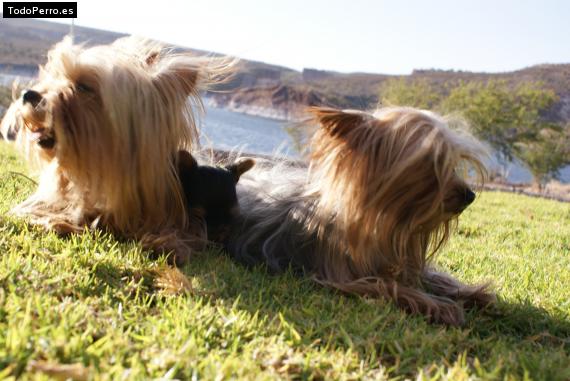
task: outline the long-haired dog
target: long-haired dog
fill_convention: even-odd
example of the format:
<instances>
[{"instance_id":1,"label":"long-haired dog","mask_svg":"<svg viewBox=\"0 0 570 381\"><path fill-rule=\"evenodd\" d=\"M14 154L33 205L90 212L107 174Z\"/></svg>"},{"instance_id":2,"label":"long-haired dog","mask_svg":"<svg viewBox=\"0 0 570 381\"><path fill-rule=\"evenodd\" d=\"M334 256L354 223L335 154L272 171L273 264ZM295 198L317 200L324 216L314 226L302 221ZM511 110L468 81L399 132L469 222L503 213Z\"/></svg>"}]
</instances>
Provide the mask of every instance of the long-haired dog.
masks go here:
<instances>
[{"instance_id":1,"label":"long-haired dog","mask_svg":"<svg viewBox=\"0 0 570 381\"><path fill-rule=\"evenodd\" d=\"M484 306L494 301L494 295L488 292L485 285L467 286L433 268L431 259L447 240L457 216L474 200L475 195L466 182L465 175L485 174L481 159L481 148L475 140L450 129L446 121L432 113L409 108L384 108L372 114L315 107L312 111L320 127L312 139L308 171L294 168L273 168L261 165L244 177L238 190L242 211L228 244L231 256L249 265L264 263L273 271L282 271L292 267L312 274L319 283L350 293L390 299L407 311L426 315L431 321L457 325L463 323L465 306Z\"/></svg>"},{"instance_id":2,"label":"long-haired dog","mask_svg":"<svg viewBox=\"0 0 570 381\"><path fill-rule=\"evenodd\" d=\"M63 233L80 231L87 226L101 226L123 237L137 239L150 248L174 252L177 261L183 261L192 251L202 247L206 237L203 221L187 213L186 202L178 173L178 150L193 149L198 140L194 109L201 106L199 91L223 79L232 61L205 57L194 57L163 48L159 44L129 36L106 46L84 47L73 44L66 38L49 52L47 63L40 69L38 82L13 102L2 122L3 136L12 133L31 161L39 165L42 174L37 191L13 210L16 214L28 216L32 222Z\"/></svg>"}]
</instances>

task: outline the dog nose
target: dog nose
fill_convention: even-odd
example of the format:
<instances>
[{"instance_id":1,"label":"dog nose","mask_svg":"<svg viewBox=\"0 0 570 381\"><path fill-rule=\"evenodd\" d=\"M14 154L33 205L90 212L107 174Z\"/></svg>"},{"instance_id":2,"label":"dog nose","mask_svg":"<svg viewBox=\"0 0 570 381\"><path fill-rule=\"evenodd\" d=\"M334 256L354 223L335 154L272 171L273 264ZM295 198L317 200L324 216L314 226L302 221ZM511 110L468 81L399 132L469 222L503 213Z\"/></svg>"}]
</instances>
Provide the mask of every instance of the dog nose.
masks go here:
<instances>
[{"instance_id":1,"label":"dog nose","mask_svg":"<svg viewBox=\"0 0 570 381\"><path fill-rule=\"evenodd\" d=\"M464 200L466 205L467 205L471 204L474 200L476 196L474 192L471 190L467 188L466 190L465 188Z\"/></svg>"},{"instance_id":2,"label":"dog nose","mask_svg":"<svg viewBox=\"0 0 570 381\"><path fill-rule=\"evenodd\" d=\"M26 90L23 95L23 102L24 104L28 103L32 105L34 107L38 105L42 99L42 95L39 93L33 90Z\"/></svg>"}]
</instances>

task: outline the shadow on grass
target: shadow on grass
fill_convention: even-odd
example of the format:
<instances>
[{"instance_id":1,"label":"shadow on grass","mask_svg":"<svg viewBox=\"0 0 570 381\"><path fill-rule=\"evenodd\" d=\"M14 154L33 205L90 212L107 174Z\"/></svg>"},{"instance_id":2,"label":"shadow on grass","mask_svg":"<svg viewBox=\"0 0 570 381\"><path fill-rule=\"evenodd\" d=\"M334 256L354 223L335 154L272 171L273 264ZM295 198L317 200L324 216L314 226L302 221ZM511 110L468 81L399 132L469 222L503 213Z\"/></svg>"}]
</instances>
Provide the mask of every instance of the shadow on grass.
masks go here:
<instances>
[{"instance_id":1,"label":"shadow on grass","mask_svg":"<svg viewBox=\"0 0 570 381\"><path fill-rule=\"evenodd\" d=\"M423 317L406 314L387 301L345 296L333 290L323 288L307 278L302 278L290 272L276 276L268 274L264 268L250 269L234 263L222 253L210 253L184 268L185 275L198 280L202 289L211 290L212 300L222 299L253 315L257 313L266 316L269 322L278 322L284 331L290 331L291 342L301 351L308 346L333 350L352 351L358 353L361 359L397 369L397 373L412 374L435 363L451 363L467 353L470 358L477 357L489 372L505 361L513 361L504 368L522 377L525 371L534 369L539 378L566 379L570 376L570 369L564 366L570 347L570 319L561 311L555 314L533 305L529 302L513 302L499 299L498 305L486 310L472 310L467 313L465 326L457 328L428 324ZM551 364L544 365L541 358L555 353L555 358ZM561 368L546 369L556 364Z\"/></svg>"},{"instance_id":2,"label":"shadow on grass","mask_svg":"<svg viewBox=\"0 0 570 381\"><path fill-rule=\"evenodd\" d=\"M319 332L322 337L333 337L340 329L342 338L338 343L343 349L354 348L354 341L351 337L380 328L387 329L385 322L370 318L376 315L384 317L389 323L402 328L441 333L447 331L458 331L468 332L468 336L483 340L491 338L516 342L521 341L539 343L546 347L560 348L561 345L570 348L570 320L561 311L555 315L526 301L512 302L499 299L497 305L487 310L472 310L467 312L465 325L460 328L429 324L420 316L412 316L401 311L388 302L358 297L345 296L333 290L321 287L310 279L299 276L291 271L280 275L270 275L263 267L249 268L235 263L224 254L213 251L200 255L182 269L183 273L198 283L198 289L213 300L222 299L252 314L261 313L272 319L277 319L279 314L283 315L296 331L307 333L303 324L321 325ZM92 267L92 274L100 280L95 287L82 290L82 295L100 295L104 288L124 289L126 281L133 281L152 294L160 290L154 286L154 273L150 271L140 271L127 267L118 267L108 262L95 262L82 264ZM320 337L310 336L303 342L312 342ZM321 321L331 317L333 321ZM332 322L346 325L338 326Z\"/></svg>"},{"instance_id":3,"label":"shadow on grass","mask_svg":"<svg viewBox=\"0 0 570 381\"><path fill-rule=\"evenodd\" d=\"M570 321L563 311L549 312L524 301L518 302L500 300L495 308L484 311L472 311L467 314L466 326L459 328L428 324L422 317L409 315L399 310L390 303L379 300L346 296L318 285L308 278L299 277L291 272L279 275L269 275L264 268L247 268L235 263L224 254L213 250L199 255L182 270L193 282L197 294L181 296L185 298L204 297L207 303L223 302L252 316L256 314L265 318L261 335L271 336L283 334L289 346L299 354L311 349L331 354L338 351L355 353L369 367L383 366L397 374L412 375L420 369L428 371L433 364L447 366L467 355L472 367L476 356L487 373L502 366L500 373L508 372L522 377L527 370L541 378L567 379L570 375L563 365L568 362L570 346ZM124 303L125 299L136 301L139 297L161 299L160 289L155 286L153 271L140 263L134 266L121 254L113 260L96 258L90 254L83 254L75 264L84 270L93 281L70 286L73 294L81 298L106 294L113 303ZM2 219L0 225L4 233L18 235L29 228ZM32 239L44 239L41 232L31 229ZM90 241L106 240L95 234L87 234ZM67 246L76 237L58 238Z\"/></svg>"}]
</instances>

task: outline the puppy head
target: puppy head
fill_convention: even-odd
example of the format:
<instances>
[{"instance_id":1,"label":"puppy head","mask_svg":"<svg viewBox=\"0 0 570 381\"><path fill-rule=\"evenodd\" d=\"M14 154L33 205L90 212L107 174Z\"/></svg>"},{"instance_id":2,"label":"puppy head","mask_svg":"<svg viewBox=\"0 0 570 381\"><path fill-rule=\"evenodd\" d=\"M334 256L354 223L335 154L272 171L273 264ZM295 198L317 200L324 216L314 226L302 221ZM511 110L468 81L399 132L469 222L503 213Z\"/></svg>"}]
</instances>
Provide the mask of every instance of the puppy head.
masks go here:
<instances>
[{"instance_id":1,"label":"puppy head","mask_svg":"<svg viewBox=\"0 0 570 381\"><path fill-rule=\"evenodd\" d=\"M191 216L197 216L204 219L206 223L208 239L217 242L224 242L229 232L231 223L239 214L239 205L236 190L236 185L241 175L253 167L255 161L250 158L240 158L233 163L224 167L218 166L200 166L189 152L182 150L178 152L178 170L189 210Z\"/></svg>"},{"instance_id":2,"label":"puppy head","mask_svg":"<svg viewBox=\"0 0 570 381\"><path fill-rule=\"evenodd\" d=\"M465 176L473 172L484 175L485 171L480 158L483 152L480 145L473 139L451 130L445 120L430 112L407 108L385 108L371 114L355 111L341 111L330 109L317 108L311 110L321 127L312 141L311 172L315 178L320 196L320 206L330 215L336 216L336 220L347 233L347 240L356 252L366 252L366 246L375 245L381 241L393 246L382 251L398 251L396 247L415 235L423 235L426 240L431 240L434 232L443 232L436 240L438 246L446 238L449 230L448 223L460 214L476 197L465 181ZM393 242L396 236L401 237L399 242Z\"/></svg>"},{"instance_id":3,"label":"puppy head","mask_svg":"<svg viewBox=\"0 0 570 381\"><path fill-rule=\"evenodd\" d=\"M193 156L185 150L178 151L178 171L188 203L192 207L197 207L204 208L206 215L218 214L220 215L231 214L231 209L234 209L238 203L236 191L236 185L241 175L251 169L256 162L250 158L240 158L230 165L224 166L213 166L199 165Z\"/></svg>"},{"instance_id":4,"label":"puppy head","mask_svg":"<svg viewBox=\"0 0 570 381\"><path fill-rule=\"evenodd\" d=\"M200 106L199 90L220 79L227 68L226 62L174 53L151 41L130 37L121 39L110 45L87 48L79 45L74 45L66 38L48 53L48 61L40 70L37 84L23 92L10 109L3 128L17 130L17 140L25 146L25 150L40 158L43 164L56 161L60 171L82 194L81 203L94 205L110 214L115 225L126 226L144 213L143 219L160 226L170 212L179 219L183 219L179 214L181 199L173 159L179 148L192 146L198 141L192 104Z\"/></svg>"}]
</instances>

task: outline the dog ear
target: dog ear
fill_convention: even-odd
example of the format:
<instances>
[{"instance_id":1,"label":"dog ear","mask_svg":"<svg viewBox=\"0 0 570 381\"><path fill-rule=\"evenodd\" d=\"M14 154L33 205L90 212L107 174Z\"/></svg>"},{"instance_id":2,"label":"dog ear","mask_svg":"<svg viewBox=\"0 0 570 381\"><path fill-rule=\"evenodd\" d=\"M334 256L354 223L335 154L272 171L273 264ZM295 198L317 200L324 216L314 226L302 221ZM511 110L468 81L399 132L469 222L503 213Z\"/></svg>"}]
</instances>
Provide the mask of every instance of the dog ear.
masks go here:
<instances>
[{"instance_id":1,"label":"dog ear","mask_svg":"<svg viewBox=\"0 0 570 381\"><path fill-rule=\"evenodd\" d=\"M113 42L112 46L119 51L126 54L137 58L142 63L151 68L158 61L163 50L163 48L160 43L141 36L131 36L120 38Z\"/></svg>"},{"instance_id":2,"label":"dog ear","mask_svg":"<svg viewBox=\"0 0 570 381\"><path fill-rule=\"evenodd\" d=\"M145 63L149 66L152 66L156 62L159 57L160 52L158 51L152 51L147 55L145 59Z\"/></svg>"},{"instance_id":3,"label":"dog ear","mask_svg":"<svg viewBox=\"0 0 570 381\"><path fill-rule=\"evenodd\" d=\"M196 60L191 57L181 55L171 56L157 60L158 57L152 55L146 58L152 63L152 68L154 72L153 80L157 86L167 93L174 91L181 92L186 96L192 95L196 95L198 91L198 83L200 74L204 69Z\"/></svg>"},{"instance_id":4,"label":"dog ear","mask_svg":"<svg viewBox=\"0 0 570 381\"><path fill-rule=\"evenodd\" d=\"M232 174L236 183L238 182L241 175L251 169L255 165L255 161L251 158L240 158L234 163L226 167Z\"/></svg>"},{"instance_id":5,"label":"dog ear","mask_svg":"<svg viewBox=\"0 0 570 381\"><path fill-rule=\"evenodd\" d=\"M314 118L331 137L343 137L355 128L365 122L367 118L366 114L355 110L340 110L332 108L316 107L312 107L307 110L314 116Z\"/></svg>"},{"instance_id":6,"label":"dog ear","mask_svg":"<svg viewBox=\"0 0 570 381\"><path fill-rule=\"evenodd\" d=\"M177 157L179 172L191 170L197 167L199 165L198 164L194 157L187 151L183 150L179 150L177 154Z\"/></svg>"}]
</instances>

